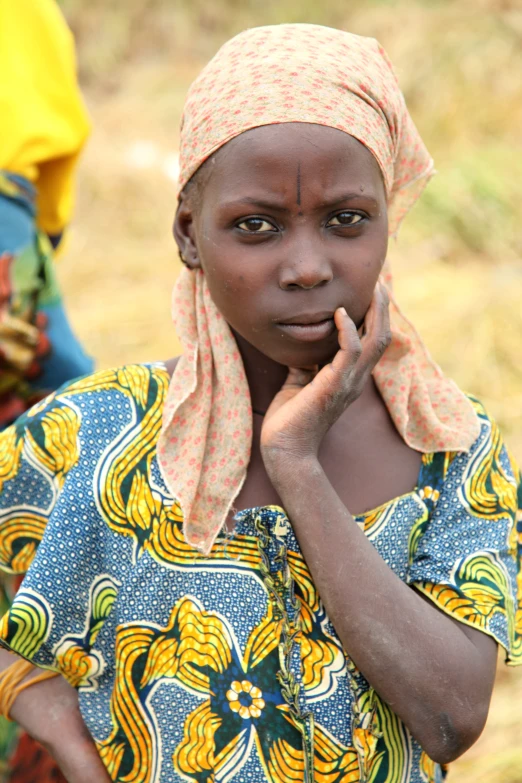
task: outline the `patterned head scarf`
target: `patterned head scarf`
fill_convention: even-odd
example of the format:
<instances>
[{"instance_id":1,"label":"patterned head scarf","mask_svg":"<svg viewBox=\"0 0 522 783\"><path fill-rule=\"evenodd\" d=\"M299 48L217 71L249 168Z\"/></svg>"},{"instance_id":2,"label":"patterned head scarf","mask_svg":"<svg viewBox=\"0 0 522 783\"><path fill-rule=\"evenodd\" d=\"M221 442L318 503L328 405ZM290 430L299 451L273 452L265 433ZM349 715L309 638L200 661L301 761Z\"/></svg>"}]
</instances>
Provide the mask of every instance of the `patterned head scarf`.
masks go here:
<instances>
[{"instance_id":1,"label":"patterned head scarf","mask_svg":"<svg viewBox=\"0 0 522 783\"><path fill-rule=\"evenodd\" d=\"M231 139L252 128L278 123L301 122L331 126L355 137L371 151L380 167L387 192L390 232L395 233L403 217L419 196L433 172L433 163L411 119L387 55L377 41L330 28L301 24L252 28L231 39L216 54L190 88L183 115L180 154L180 190L207 158ZM249 390L241 358L231 331L211 299L203 272L183 270L178 279L173 298L173 317L184 351L172 378L164 410L162 431L158 446L158 459L165 482L183 508L185 539L203 552L209 552L245 479L251 449L252 415ZM480 432L478 421L468 400L432 360L416 331L402 314L391 295L392 342L374 370L374 378L399 433L410 447L422 452L468 450ZM387 268L383 277L391 289L391 276Z\"/></svg>"}]
</instances>

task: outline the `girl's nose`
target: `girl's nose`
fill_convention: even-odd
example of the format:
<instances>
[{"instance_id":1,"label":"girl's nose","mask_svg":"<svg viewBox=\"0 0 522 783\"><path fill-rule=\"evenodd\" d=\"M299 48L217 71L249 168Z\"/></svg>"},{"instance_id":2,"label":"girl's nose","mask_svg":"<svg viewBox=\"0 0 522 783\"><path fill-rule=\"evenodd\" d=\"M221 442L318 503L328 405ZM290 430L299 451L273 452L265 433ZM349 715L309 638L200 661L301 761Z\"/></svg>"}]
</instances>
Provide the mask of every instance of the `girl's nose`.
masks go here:
<instances>
[{"instance_id":1,"label":"girl's nose","mask_svg":"<svg viewBox=\"0 0 522 783\"><path fill-rule=\"evenodd\" d=\"M310 248L305 252L299 252L282 264L280 269L279 284L283 290L288 290L293 288L310 289L324 285L333 279L333 272L331 266L324 256L324 247L322 254L319 248L313 252Z\"/></svg>"}]
</instances>

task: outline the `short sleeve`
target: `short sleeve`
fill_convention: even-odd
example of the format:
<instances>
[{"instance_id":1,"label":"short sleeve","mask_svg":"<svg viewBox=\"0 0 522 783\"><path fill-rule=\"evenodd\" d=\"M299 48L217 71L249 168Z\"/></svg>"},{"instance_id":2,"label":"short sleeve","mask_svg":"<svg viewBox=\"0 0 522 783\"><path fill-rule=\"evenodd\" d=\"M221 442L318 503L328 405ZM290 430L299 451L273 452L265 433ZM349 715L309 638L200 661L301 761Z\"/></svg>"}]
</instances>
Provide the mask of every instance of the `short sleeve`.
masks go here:
<instances>
[{"instance_id":1,"label":"short sleeve","mask_svg":"<svg viewBox=\"0 0 522 783\"><path fill-rule=\"evenodd\" d=\"M97 519L93 502L87 500L87 487L93 480L86 467L90 464L81 436L82 419L77 396L69 396L66 389L53 394L26 414L0 436L0 565L5 572L21 574L27 572L10 608L0 622L0 645L41 667L59 671L75 686L94 687L104 668L103 655L93 647L98 634L113 606L120 582L111 574L106 572L103 556L104 546L104 527ZM87 526L81 522L89 513L93 523ZM79 506L87 509L82 517Z\"/></svg>"},{"instance_id":2,"label":"short sleeve","mask_svg":"<svg viewBox=\"0 0 522 783\"><path fill-rule=\"evenodd\" d=\"M521 552L522 538L520 472L504 444L497 426L477 401L472 400L481 423L481 432L469 452L456 454L450 464L429 520L412 548L407 581L425 594L442 610L456 619L490 635L505 648L508 663L522 665L522 597Z\"/></svg>"},{"instance_id":3,"label":"short sleeve","mask_svg":"<svg viewBox=\"0 0 522 783\"><path fill-rule=\"evenodd\" d=\"M70 470L77 463L79 454L78 436L80 417L74 408L62 402L53 394L24 415L12 426L0 433L0 568L7 573L24 574L30 566L54 508L61 489Z\"/></svg>"}]
</instances>

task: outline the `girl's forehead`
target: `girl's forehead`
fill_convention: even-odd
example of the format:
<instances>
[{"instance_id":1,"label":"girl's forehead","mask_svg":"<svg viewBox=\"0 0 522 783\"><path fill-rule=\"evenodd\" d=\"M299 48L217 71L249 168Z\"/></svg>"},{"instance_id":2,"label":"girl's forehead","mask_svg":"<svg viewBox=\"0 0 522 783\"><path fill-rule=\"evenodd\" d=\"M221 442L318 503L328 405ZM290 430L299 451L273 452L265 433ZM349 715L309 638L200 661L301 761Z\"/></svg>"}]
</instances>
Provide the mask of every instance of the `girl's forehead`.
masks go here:
<instances>
[{"instance_id":1,"label":"girl's forehead","mask_svg":"<svg viewBox=\"0 0 522 783\"><path fill-rule=\"evenodd\" d=\"M305 123L282 123L257 127L244 132L225 144L201 168L201 181L210 184L213 190L222 188L243 190L250 185L261 182L268 186L272 183L279 187L289 180L293 185L298 177L301 184L316 182L334 186L352 180L360 187L384 188L382 173L377 160L364 144L345 132L328 126Z\"/></svg>"},{"instance_id":2,"label":"girl's forehead","mask_svg":"<svg viewBox=\"0 0 522 783\"><path fill-rule=\"evenodd\" d=\"M375 39L361 37L339 30L313 25L290 24L251 29L243 32L225 44L210 61L190 88L184 108L180 142L180 168L179 189L183 189L194 173L215 151L254 127L271 126L282 123L316 123L349 133L370 149L378 161L384 178L390 215L390 233L394 233L433 173L433 162L409 114L395 74L386 53Z\"/></svg>"}]
</instances>

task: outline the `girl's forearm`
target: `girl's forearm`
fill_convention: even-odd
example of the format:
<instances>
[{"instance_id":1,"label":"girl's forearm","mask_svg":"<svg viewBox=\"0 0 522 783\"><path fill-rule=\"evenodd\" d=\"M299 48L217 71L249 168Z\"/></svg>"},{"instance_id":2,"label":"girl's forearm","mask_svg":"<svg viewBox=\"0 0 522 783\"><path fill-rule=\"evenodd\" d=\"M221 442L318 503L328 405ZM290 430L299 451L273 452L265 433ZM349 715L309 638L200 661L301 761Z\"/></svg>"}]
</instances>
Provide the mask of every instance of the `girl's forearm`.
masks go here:
<instances>
[{"instance_id":1,"label":"girl's forearm","mask_svg":"<svg viewBox=\"0 0 522 783\"><path fill-rule=\"evenodd\" d=\"M69 685L63 677L59 676L26 688L16 699L11 710L10 717L15 721L31 736L46 748L56 761L69 783L110 783L110 779L96 749L94 742L85 725L80 712L77 691ZM16 658L12 653L0 648L0 673L12 665ZM35 669L34 676L40 671Z\"/></svg>"},{"instance_id":2,"label":"girl's forearm","mask_svg":"<svg viewBox=\"0 0 522 783\"><path fill-rule=\"evenodd\" d=\"M461 625L444 614L399 579L379 555L339 498L316 459L298 460L286 454L264 459L273 483L291 520L304 556L329 616L346 651L369 682L406 724L433 760L445 763L454 759L475 741L484 726L493 682L496 647L495 642L477 631L469 633L479 635L479 649Z\"/></svg>"},{"instance_id":3,"label":"girl's forearm","mask_svg":"<svg viewBox=\"0 0 522 783\"><path fill-rule=\"evenodd\" d=\"M91 738L81 740L77 738L73 741L69 740L61 743L59 748L54 746L49 749L68 783L110 783L111 780Z\"/></svg>"}]
</instances>

